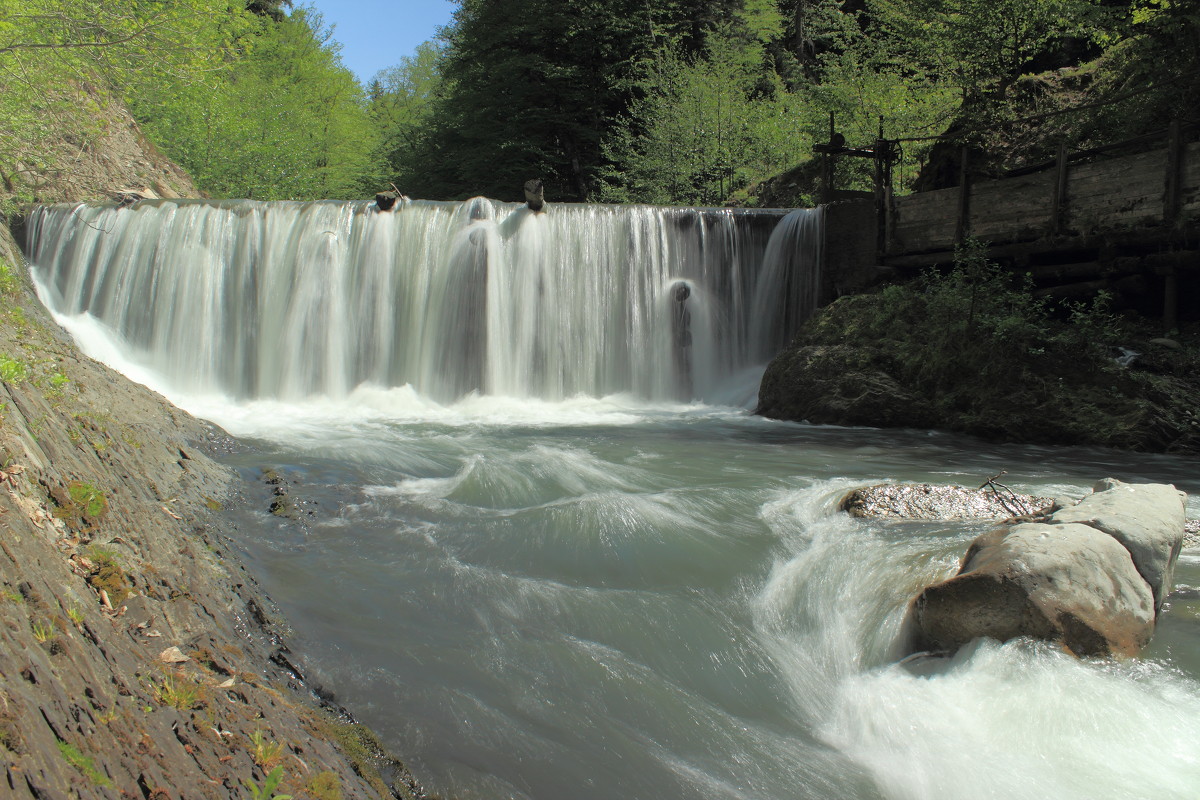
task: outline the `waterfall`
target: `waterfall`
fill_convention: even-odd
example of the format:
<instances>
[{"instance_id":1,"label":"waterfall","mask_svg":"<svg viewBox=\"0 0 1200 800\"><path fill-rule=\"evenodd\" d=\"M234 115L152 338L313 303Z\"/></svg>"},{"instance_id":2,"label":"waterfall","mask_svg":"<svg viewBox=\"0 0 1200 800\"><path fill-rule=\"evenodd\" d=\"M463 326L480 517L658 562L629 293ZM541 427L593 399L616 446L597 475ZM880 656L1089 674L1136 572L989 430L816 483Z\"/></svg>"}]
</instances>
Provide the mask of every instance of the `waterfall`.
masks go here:
<instances>
[{"instance_id":1,"label":"waterfall","mask_svg":"<svg viewBox=\"0 0 1200 800\"><path fill-rule=\"evenodd\" d=\"M120 336L131 355L184 391L218 391L235 398L339 397L364 383L386 387L409 385L425 396L448 401L471 392L550 399L624 392L652 399L705 398L734 373L768 359L815 306L821 256L821 213L590 205L551 205L543 212L479 198L460 203L414 201L386 214L369 205L332 202L144 201L131 208L61 205L38 208L29 220L27 249L49 306L59 314L90 314Z\"/></svg>"}]
</instances>

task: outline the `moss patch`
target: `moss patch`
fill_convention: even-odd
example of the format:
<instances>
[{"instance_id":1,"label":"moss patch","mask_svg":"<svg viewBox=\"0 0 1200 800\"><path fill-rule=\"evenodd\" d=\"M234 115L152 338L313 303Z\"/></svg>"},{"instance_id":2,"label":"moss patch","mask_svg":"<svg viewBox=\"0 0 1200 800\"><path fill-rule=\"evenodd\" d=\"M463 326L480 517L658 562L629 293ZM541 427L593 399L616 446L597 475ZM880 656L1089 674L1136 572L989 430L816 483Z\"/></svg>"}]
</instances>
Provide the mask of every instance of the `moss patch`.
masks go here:
<instances>
[{"instance_id":1,"label":"moss patch","mask_svg":"<svg viewBox=\"0 0 1200 800\"><path fill-rule=\"evenodd\" d=\"M327 719L320 724L320 730L324 737L335 742L349 759L356 773L361 777L382 797L393 797L393 787L403 800L415 800L416 796L402 780L394 782L391 789L384 778L384 772L401 777L409 777L410 773L403 764L388 753L374 733L368 728L358 723Z\"/></svg>"}]
</instances>

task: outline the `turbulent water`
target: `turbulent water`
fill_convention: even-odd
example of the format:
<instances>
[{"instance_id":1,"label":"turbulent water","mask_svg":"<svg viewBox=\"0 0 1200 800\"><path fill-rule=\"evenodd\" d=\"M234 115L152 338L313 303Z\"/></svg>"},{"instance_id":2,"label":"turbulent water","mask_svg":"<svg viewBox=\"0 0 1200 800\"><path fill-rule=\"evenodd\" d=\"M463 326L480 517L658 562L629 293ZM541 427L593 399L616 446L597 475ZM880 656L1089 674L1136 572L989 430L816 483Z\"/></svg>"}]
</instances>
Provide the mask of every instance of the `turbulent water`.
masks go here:
<instances>
[{"instance_id":1,"label":"turbulent water","mask_svg":"<svg viewBox=\"0 0 1200 800\"><path fill-rule=\"evenodd\" d=\"M135 212L61 208L36 221L31 248L44 297L85 347L248 443L231 461L255 482L264 467L281 468L301 502L302 523L276 519L263 510L243 511L241 548L295 626L305 670L380 732L434 791L463 798L1053 798L1197 798L1200 780L1200 550L1184 551L1164 617L1145 657L1133 661L1078 660L1039 644L982 642L948 660L897 664L896 639L905 604L922 586L950 573L980 525L869 522L837 513L836 502L849 487L886 479L975 484L1005 468L1015 490L1080 497L1098 477L1172 482L1191 493L1189 516L1200 516L1200 461L1089 450L988 445L948 435L793 425L750 417L755 366L806 310L814 275L787 259L803 244L804 215L770 224L716 212L555 208L539 219L510 206L421 204L393 218L345 205L159 205Z\"/></svg>"}]
</instances>

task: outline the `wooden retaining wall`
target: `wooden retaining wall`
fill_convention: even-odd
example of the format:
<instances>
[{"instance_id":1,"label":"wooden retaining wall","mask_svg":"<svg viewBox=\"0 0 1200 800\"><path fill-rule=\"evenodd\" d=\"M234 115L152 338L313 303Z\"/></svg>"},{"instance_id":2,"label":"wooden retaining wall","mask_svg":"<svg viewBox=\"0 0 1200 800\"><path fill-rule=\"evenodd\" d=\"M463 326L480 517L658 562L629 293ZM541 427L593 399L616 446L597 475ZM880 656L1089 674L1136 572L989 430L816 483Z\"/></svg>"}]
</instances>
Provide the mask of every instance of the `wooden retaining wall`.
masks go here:
<instances>
[{"instance_id":1,"label":"wooden retaining wall","mask_svg":"<svg viewBox=\"0 0 1200 800\"><path fill-rule=\"evenodd\" d=\"M1026 242L1054 236L1084 236L1157 227L1177 221L1184 223L1200 219L1200 141L1178 148L1178 189L1171 189L1172 156L1169 149L1098 159L1018 177L970 182L966 188L957 187L899 197L893 200L886 254L892 256L951 250L965 234L996 245Z\"/></svg>"},{"instance_id":2,"label":"wooden retaining wall","mask_svg":"<svg viewBox=\"0 0 1200 800\"><path fill-rule=\"evenodd\" d=\"M969 236L986 244L991 259L1031 277L1038 292L1055 297L1084 299L1103 289L1115 295L1118 305L1161 317L1166 331L1175 327L1181 315L1200 320L1200 143L1196 129L1173 124L1167 134L1143 137L1135 143L1159 147L1130 154L1130 141L1071 155L1061 149L1055 161L1026 168L999 179L961 180L961 186L891 198L879 187L873 199L830 204L826 219L825 300L864 289L877 281L953 263L955 247Z\"/></svg>"}]
</instances>

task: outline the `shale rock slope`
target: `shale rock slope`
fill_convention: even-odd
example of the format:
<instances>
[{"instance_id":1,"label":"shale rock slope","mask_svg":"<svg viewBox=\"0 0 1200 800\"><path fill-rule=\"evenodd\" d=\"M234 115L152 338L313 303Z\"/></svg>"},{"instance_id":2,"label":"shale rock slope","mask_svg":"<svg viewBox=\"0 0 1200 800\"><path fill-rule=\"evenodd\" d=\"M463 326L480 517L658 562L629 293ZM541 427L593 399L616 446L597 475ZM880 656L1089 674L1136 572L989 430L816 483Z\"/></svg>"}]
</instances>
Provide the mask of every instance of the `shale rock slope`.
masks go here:
<instances>
[{"instance_id":1,"label":"shale rock slope","mask_svg":"<svg viewBox=\"0 0 1200 800\"><path fill-rule=\"evenodd\" d=\"M171 406L160 397L81 355L34 299L9 232L0 226L0 758L0 796L20 798L255 798L274 772L280 793L319 799L420 796L401 765L385 757L369 733L312 701L290 672L268 602L225 549L220 510L235 477L202 452L222 441L218 432ZM389 788L378 768L397 781Z\"/></svg>"}]
</instances>

